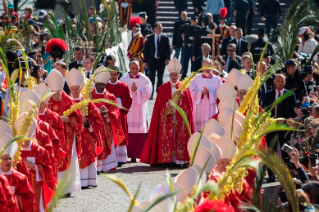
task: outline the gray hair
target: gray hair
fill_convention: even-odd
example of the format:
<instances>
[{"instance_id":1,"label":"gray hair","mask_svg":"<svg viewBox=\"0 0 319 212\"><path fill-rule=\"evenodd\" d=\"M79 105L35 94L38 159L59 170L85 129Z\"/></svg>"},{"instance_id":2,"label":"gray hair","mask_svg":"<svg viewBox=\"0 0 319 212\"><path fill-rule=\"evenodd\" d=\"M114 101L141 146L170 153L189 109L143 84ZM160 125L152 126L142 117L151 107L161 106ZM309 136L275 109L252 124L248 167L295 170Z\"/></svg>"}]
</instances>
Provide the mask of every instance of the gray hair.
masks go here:
<instances>
[{"instance_id":1,"label":"gray hair","mask_svg":"<svg viewBox=\"0 0 319 212\"><path fill-rule=\"evenodd\" d=\"M212 64L212 59L208 58L206 58L202 61L202 65L205 63L203 62L208 62L211 66Z\"/></svg>"},{"instance_id":2,"label":"gray hair","mask_svg":"<svg viewBox=\"0 0 319 212\"><path fill-rule=\"evenodd\" d=\"M203 43L201 46L201 48L203 47L207 47L210 51L211 50L211 46L207 43Z\"/></svg>"},{"instance_id":3,"label":"gray hair","mask_svg":"<svg viewBox=\"0 0 319 212\"><path fill-rule=\"evenodd\" d=\"M242 59L243 63L245 60L246 59L252 60L251 59L249 55L244 55Z\"/></svg>"},{"instance_id":4,"label":"gray hair","mask_svg":"<svg viewBox=\"0 0 319 212\"><path fill-rule=\"evenodd\" d=\"M228 44L228 47L234 47L232 48L236 49L236 44L232 43Z\"/></svg>"}]
</instances>

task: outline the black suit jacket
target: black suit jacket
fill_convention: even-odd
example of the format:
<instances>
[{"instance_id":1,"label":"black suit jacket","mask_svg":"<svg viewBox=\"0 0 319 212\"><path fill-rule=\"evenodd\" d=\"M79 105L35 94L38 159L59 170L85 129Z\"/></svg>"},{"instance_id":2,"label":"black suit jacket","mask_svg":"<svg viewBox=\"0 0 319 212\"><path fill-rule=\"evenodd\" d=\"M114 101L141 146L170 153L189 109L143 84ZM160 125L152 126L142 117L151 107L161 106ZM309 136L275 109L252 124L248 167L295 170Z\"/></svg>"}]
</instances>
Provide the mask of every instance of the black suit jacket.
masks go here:
<instances>
[{"instance_id":1,"label":"black suit jacket","mask_svg":"<svg viewBox=\"0 0 319 212\"><path fill-rule=\"evenodd\" d=\"M195 63L195 71L196 71L202 67L202 64L203 56L199 56L201 57L196 58ZM207 57L211 59L211 55L207 55L209 56Z\"/></svg>"},{"instance_id":2,"label":"black suit jacket","mask_svg":"<svg viewBox=\"0 0 319 212\"><path fill-rule=\"evenodd\" d=\"M73 69L71 68L76 68L77 64L77 61L74 61L70 63L69 66L69 70Z\"/></svg>"},{"instance_id":3,"label":"black suit jacket","mask_svg":"<svg viewBox=\"0 0 319 212\"><path fill-rule=\"evenodd\" d=\"M241 42L240 46L240 50L239 52L239 47L238 47L236 39L231 40L229 43L232 43L236 44L236 54L241 56L244 52L248 52L248 42L246 40L242 39L239 41Z\"/></svg>"},{"instance_id":4,"label":"black suit jacket","mask_svg":"<svg viewBox=\"0 0 319 212\"><path fill-rule=\"evenodd\" d=\"M225 69L225 70L228 74L233 68L239 69L242 69L243 67L241 62L241 58L237 55L236 54L236 59L234 62L231 58L228 66L228 70ZM226 64L228 56L227 54L225 55L223 55L222 58L224 59L225 63Z\"/></svg>"},{"instance_id":5,"label":"black suit jacket","mask_svg":"<svg viewBox=\"0 0 319 212\"><path fill-rule=\"evenodd\" d=\"M149 66L153 64L155 52L155 34L153 34L149 36L144 46L144 52L143 50L144 58L144 62L148 63ZM159 48L160 61L164 63L166 59L170 60L171 50L171 46L169 42L169 38L166 36L162 34L161 33Z\"/></svg>"},{"instance_id":6,"label":"black suit jacket","mask_svg":"<svg viewBox=\"0 0 319 212\"><path fill-rule=\"evenodd\" d=\"M264 83L261 87L258 93L259 101L261 107L262 105L262 101L263 103L266 96L267 92L268 91L275 89L275 86L273 80L274 80L272 76L271 76L266 80L265 84L266 82L266 88L267 90L265 90Z\"/></svg>"},{"instance_id":7,"label":"black suit jacket","mask_svg":"<svg viewBox=\"0 0 319 212\"><path fill-rule=\"evenodd\" d=\"M296 115L294 111L294 109L296 106L296 97L294 93L291 95L280 103L281 104L277 105L277 118L283 118L287 119L290 118L294 118ZM276 99L276 90L274 89L269 91L268 91L263 102L262 107L265 108L270 106ZM275 107L271 112L272 117L275 117ZM288 90L284 89L284 93L288 92Z\"/></svg>"},{"instance_id":8,"label":"black suit jacket","mask_svg":"<svg viewBox=\"0 0 319 212\"><path fill-rule=\"evenodd\" d=\"M227 53L227 49L229 42L233 39L231 38L233 37L229 36L225 38L222 43L222 47L220 53L220 55L226 55Z\"/></svg>"},{"instance_id":9,"label":"black suit jacket","mask_svg":"<svg viewBox=\"0 0 319 212\"><path fill-rule=\"evenodd\" d=\"M70 91L69 87L65 81L65 83L63 89L63 90L66 94L70 95Z\"/></svg>"}]
</instances>

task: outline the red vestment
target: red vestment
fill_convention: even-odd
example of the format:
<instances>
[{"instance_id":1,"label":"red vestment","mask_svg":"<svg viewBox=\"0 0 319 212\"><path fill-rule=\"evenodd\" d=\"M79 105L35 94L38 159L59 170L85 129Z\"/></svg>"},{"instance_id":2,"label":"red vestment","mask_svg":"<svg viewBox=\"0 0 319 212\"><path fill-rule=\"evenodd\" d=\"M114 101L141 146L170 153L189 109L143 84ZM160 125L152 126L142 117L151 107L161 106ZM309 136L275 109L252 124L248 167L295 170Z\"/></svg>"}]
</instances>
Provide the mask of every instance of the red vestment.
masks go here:
<instances>
[{"instance_id":1,"label":"red vestment","mask_svg":"<svg viewBox=\"0 0 319 212\"><path fill-rule=\"evenodd\" d=\"M102 148L101 146L97 146L99 142L101 139L100 129L103 123L102 117L100 112L96 106L92 103L88 103L88 116L84 117L88 120L89 126L85 126L84 125L83 130L81 134L82 149L81 160L79 163L80 168L83 169L95 162L95 158L96 158L98 154L97 149L99 148L97 147ZM89 131L89 127L91 127L92 131L92 132ZM79 100L75 100L76 103L80 102Z\"/></svg>"},{"instance_id":2,"label":"red vestment","mask_svg":"<svg viewBox=\"0 0 319 212\"><path fill-rule=\"evenodd\" d=\"M80 156L82 151L81 144L81 132L83 131L82 122L82 116L79 110L72 112L68 117L70 121L71 122L64 122L64 130L65 140L66 145L63 149L67 154L62 160L63 164L59 167L59 172L61 172L67 170L70 164L71 160L72 150L73 146L74 138L76 139L76 145L77 155ZM62 97L61 101L55 101L51 98L47 106L50 109L54 112L56 112L59 116L63 116L63 112L64 112L71 108L71 106L75 104L74 100L72 100L63 90L62 93Z\"/></svg>"},{"instance_id":3,"label":"red vestment","mask_svg":"<svg viewBox=\"0 0 319 212\"><path fill-rule=\"evenodd\" d=\"M56 180L57 180L57 175L58 175L55 164L57 163L57 161L54 154L53 150L53 146L50 138L48 134L37 127L36 130L36 136L35 136L37 141L40 146L47 150L48 153L50 157L51 163L52 161L52 170Z\"/></svg>"},{"instance_id":4,"label":"red vestment","mask_svg":"<svg viewBox=\"0 0 319 212\"><path fill-rule=\"evenodd\" d=\"M33 207L35 203L35 196L32 187L29 182L27 177L23 174L17 171L13 168L11 170L11 174L5 174L4 176L7 178L10 185L14 194L16 202L17 202L20 212L31 212L33 211Z\"/></svg>"},{"instance_id":5,"label":"red vestment","mask_svg":"<svg viewBox=\"0 0 319 212\"><path fill-rule=\"evenodd\" d=\"M118 80L117 84L111 84L108 82L106 86L106 90L110 93L114 95L116 98L120 98L121 100L121 106L122 106L128 110L126 110L120 109L121 122L123 131L124 131L125 137L125 139L120 143L117 145L128 145L128 132L127 117L127 113L128 113L133 101L131 94L130 88L129 87L126 83L119 81Z\"/></svg>"},{"instance_id":6,"label":"red vestment","mask_svg":"<svg viewBox=\"0 0 319 212\"><path fill-rule=\"evenodd\" d=\"M159 87L153 111L152 118L147 139L143 151L140 162L151 164L167 163L171 163L173 159L173 154L175 154L177 160L189 161L189 157L187 149L187 144L190 136L181 115L176 110L175 117L176 121L173 114L166 116L166 109L168 101L172 98L171 82L166 82ZM193 104L192 98L189 88L183 94L180 107L182 108L186 115L191 129L192 134L194 129ZM179 81L176 87L178 88L180 83Z\"/></svg>"},{"instance_id":7,"label":"red vestment","mask_svg":"<svg viewBox=\"0 0 319 212\"><path fill-rule=\"evenodd\" d=\"M8 212L19 212L19 209L14 197L14 195L12 191L9 183L6 177L5 176L0 174L0 207L1 211Z\"/></svg>"},{"instance_id":8,"label":"red vestment","mask_svg":"<svg viewBox=\"0 0 319 212\"><path fill-rule=\"evenodd\" d=\"M103 124L101 127L101 142L98 146L103 148L103 151L102 151L100 155L99 153L98 160L102 160L107 158L107 156L111 154L112 143L112 139L113 139L115 147L124 140L125 136L123 131L122 128L119 109L118 107L105 103L101 102L99 103L95 103L95 104L99 110L104 105L107 109L107 116L109 120L109 122L108 123L105 117L103 117ZM113 94L111 94L107 91L105 90L104 94L100 94L96 93L95 89L94 89L91 94L92 95L92 99L103 99L110 100L116 103L116 99Z\"/></svg>"},{"instance_id":9,"label":"red vestment","mask_svg":"<svg viewBox=\"0 0 319 212\"><path fill-rule=\"evenodd\" d=\"M30 161L34 162L34 163L37 168L41 181L37 180L37 174L35 169L29 170L28 179L32 186L33 190L35 194L35 200L36 204L34 206L34 212L39 211L40 198L42 193L43 207L45 209L47 205L51 200L53 196L53 193L56 188L56 181L54 177L52 169L52 165L49 154L44 148L37 144L31 142L30 146L30 150L25 150L25 147L21 152L21 157L26 161Z\"/></svg>"},{"instance_id":10,"label":"red vestment","mask_svg":"<svg viewBox=\"0 0 319 212\"><path fill-rule=\"evenodd\" d=\"M56 142L52 140L51 134L47 132L49 135L53 144L54 154L58 162L58 169L63 163L62 161L66 154L66 147L65 134L63 121L59 115L48 108L45 109L45 114L43 115L38 115L39 120L41 120L44 122L49 124L52 128L59 140L59 143ZM38 124L39 124L41 129L42 129L42 124L41 126L39 121Z\"/></svg>"},{"instance_id":11,"label":"red vestment","mask_svg":"<svg viewBox=\"0 0 319 212\"><path fill-rule=\"evenodd\" d=\"M243 181L243 189L241 193L240 193L236 190L232 189L229 195L224 194L226 195L225 196L224 200L227 205L233 207L233 209L237 212L241 212L242 210L240 207L242 203L243 202L248 203L252 203L252 199L251 197L252 193L252 189L249 186L245 179ZM217 172L213 170L210 179L216 182L218 182L219 178L223 176Z\"/></svg>"}]
</instances>

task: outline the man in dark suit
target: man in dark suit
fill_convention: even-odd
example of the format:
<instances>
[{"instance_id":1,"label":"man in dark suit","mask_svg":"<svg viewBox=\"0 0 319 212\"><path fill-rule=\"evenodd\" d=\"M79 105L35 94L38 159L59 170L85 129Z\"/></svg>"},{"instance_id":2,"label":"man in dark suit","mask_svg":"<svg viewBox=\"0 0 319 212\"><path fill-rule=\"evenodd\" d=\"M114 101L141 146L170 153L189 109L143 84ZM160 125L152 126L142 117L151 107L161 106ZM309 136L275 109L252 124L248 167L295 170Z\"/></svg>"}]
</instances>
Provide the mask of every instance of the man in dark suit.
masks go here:
<instances>
[{"instance_id":1,"label":"man in dark suit","mask_svg":"<svg viewBox=\"0 0 319 212\"><path fill-rule=\"evenodd\" d=\"M271 116L275 118L283 118L288 119L296 116L294 109L296 106L296 98L295 94L293 94L284 100L274 108L271 112ZM263 104L262 105L264 109L270 106L281 96L289 90L284 89L286 83L284 75L278 74L275 78L274 82L275 86L275 89L268 91L265 97ZM276 135L278 135L278 141L272 149L276 152L280 148L278 151L279 155L281 151L282 158L285 160L289 159L289 155L285 152L281 150L282 146L289 141L291 137L291 133L283 131L276 132L270 133L266 135L266 140L268 148L270 147L272 142ZM275 178L271 170L269 168L268 171L269 178L266 182L274 182Z\"/></svg>"},{"instance_id":2,"label":"man in dark suit","mask_svg":"<svg viewBox=\"0 0 319 212\"><path fill-rule=\"evenodd\" d=\"M240 69L242 68L241 58L237 55L236 54L236 44L232 43L229 43L227 49L227 54L223 56L222 57L225 62L225 67L224 69L228 74L233 68Z\"/></svg>"},{"instance_id":3,"label":"man in dark suit","mask_svg":"<svg viewBox=\"0 0 319 212\"><path fill-rule=\"evenodd\" d=\"M196 57L195 64L195 71L196 71L202 67L202 62L207 58L211 59L211 55L209 55L209 54L211 50L211 48L209 44L208 43L204 43L201 48L202 50L202 56L201 56L197 58Z\"/></svg>"},{"instance_id":4,"label":"man in dark suit","mask_svg":"<svg viewBox=\"0 0 319 212\"><path fill-rule=\"evenodd\" d=\"M226 55L227 53L227 49L228 45L231 40L235 39L235 31L237 28L237 27L233 25L228 28L229 34L229 36L224 39L223 38L222 47L220 53L220 55Z\"/></svg>"},{"instance_id":5,"label":"man in dark suit","mask_svg":"<svg viewBox=\"0 0 319 212\"><path fill-rule=\"evenodd\" d=\"M275 88L274 83L274 79L271 75L262 85L258 93L259 101L259 105L262 106L267 92L274 89ZM267 70L267 65L266 63L262 61L260 64L260 68L259 66L259 62L256 66L256 68L261 74L262 76Z\"/></svg>"},{"instance_id":6,"label":"man in dark suit","mask_svg":"<svg viewBox=\"0 0 319 212\"><path fill-rule=\"evenodd\" d=\"M256 64L260 59L262 52L267 43L264 38L265 34L265 29L261 28L259 28L257 33L258 39L258 40L251 43L251 49L250 47L251 52L253 55L253 59ZM272 46L269 42L264 56L267 55L269 56L274 54L274 51Z\"/></svg>"},{"instance_id":7,"label":"man in dark suit","mask_svg":"<svg viewBox=\"0 0 319 212\"><path fill-rule=\"evenodd\" d=\"M172 45L172 49L176 49L175 50L174 58L175 56L178 60L179 57L183 42L183 40L180 33L179 28L183 25L190 22L187 19L187 12L185 11L184 10L181 14L180 19L174 23L173 38Z\"/></svg>"},{"instance_id":8,"label":"man in dark suit","mask_svg":"<svg viewBox=\"0 0 319 212\"><path fill-rule=\"evenodd\" d=\"M237 48L236 49L236 53L237 55L241 55L245 52L248 52L248 42L242 38L243 34L243 33L241 28L237 28L235 32L235 39L231 40L230 43L232 43L236 44Z\"/></svg>"},{"instance_id":9,"label":"man in dark suit","mask_svg":"<svg viewBox=\"0 0 319 212\"><path fill-rule=\"evenodd\" d=\"M70 89L65 80L66 72L67 71L67 67L66 63L62 62L57 62L55 65L55 69L56 69L62 74L64 81L64 85L63 90L66 94L70 95Z\"/></svg>"},{"instance_id":10,"label":"man in dark suit","mask_svg":"<svg viewBox=\"0 0 319 212\"><path fill-rule=\"evenodd\" d=\"M207 43L211 44L212 43L212 39L211 37L207 37L207 35L211 35L212 33L212 32L208 27L209 22L209 18L206 16L202 18L202 29L196 33L193 46L192 59L194 62L196 58L201 56L201 47L203 43Z\"/></svg>"},{"instance_id":11,"label":"man in dark suit","mask_svg":"<svg viewBox=\"0 0 319 212\"><path fill-rule=\"evenodd\" d=\"M157 22L154 26L154 32L156 33L149 36L144 46L144 52L143 50L144 58L144 66L145 68L149 68L150 72L150 79L152 83L153 87L153 91L154 93L155 76L157 71L157 89L163 82L163 76L165 68L165 66L169 64L171 51L170 48L171 48L168 37L162 34L163 28L161 24ZM152 99L153 97L153 93L151 97Z\"/></svg>"},{"instance_id":12,"label":"man in dark suit","mask_svg":"<svg viewBox=\"0 0 319 212\"><path fill-rule=\"evenodd\" d=\"M74 55L76 59L74 62L73 62L69 64L69 70L71 70L73 68L77 68L77 64L81 64L84 65L84 51L82 47L77 47L76 46Z\"/></svg>"}]
</instances>

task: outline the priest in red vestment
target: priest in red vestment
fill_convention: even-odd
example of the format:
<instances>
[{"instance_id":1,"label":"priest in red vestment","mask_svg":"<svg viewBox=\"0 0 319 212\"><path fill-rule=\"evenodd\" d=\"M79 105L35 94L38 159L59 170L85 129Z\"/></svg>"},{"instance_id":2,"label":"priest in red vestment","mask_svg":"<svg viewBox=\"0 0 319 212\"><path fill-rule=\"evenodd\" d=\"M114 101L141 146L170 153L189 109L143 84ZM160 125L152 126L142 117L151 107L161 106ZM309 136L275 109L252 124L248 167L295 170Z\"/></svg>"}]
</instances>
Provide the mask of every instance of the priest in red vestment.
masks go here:
<instances>
[{"instance_id":1,"label":"priest in red vestment","mask_svg":"<svg viewBox=\"0 0 319 212\"><path fill-rule=\"evenodd\" d=\"M13 159L18 149L18 146L16 142L11 143L5 150L1 157L0 174L6 177L9 183L15 199L19 208L18 211L25 212L33 211L33 207L35 203L35 196L31 185L29 182L27 177L23 174L17 171L12 167L13 163ZM13 137L7 133L3 134L2 135L0 131L1 136L0 139L0 149L4 148L7 143Z\"/></svg>"},{"instance_id":2,"label":"priest in red vestment","mask_svg":"<svg viewBox=\"0 0 319 212\"><path fill-rule=\"evenodd\" d=\"M103 120L103 124L101 128L101 144L99 144L104 150L99 154L98 159L99 166L98 168L98 172L112 170L116 169L117 165L116 153L115 148L123 141L125 137L124 133L122 129L120 113L119 108L107 103L100 102L95 104L99 110L102 116ZM102 70L106 67L102 66L95 70L97 74L95 78L95 89L91 92L92 99L104 99L112 101L117 104L116 97L105 89L106 83L110 78L110 72L102 72L98 73L98 70Z\"/></svg>"},{"instance_id":3,"label":"priest in red vestment","mask_svg":"<svg viewBox=\"0 0 319 212\"><path fill-rule=\"evenodd\" d=\"M14 194L12 191L8 180L4 175L0 174L0 207L2 211L9 212L19 212L19 208L14 196Z\"/></svg>"},{"instance_id":4,"label":"priest in red vestment","mask_svg":"<svg viewBox=\"0 0 319 212\"><path fill-rule=\"evenodd\" d=\"M50 155L44 148L32 141L26 140L22 146L21 155L29 171L28 179L32 186L33 190L35 194L35 201L36 203L33 208L33 211L44 211L51 200L55 189L57 184L52 168L54 165L51 161ZM15 123L15 129L19 130L26 118L26 113L22 113L17 119ZM26 136L31 137L35 134L36 128L36 123L35 119L29 128L29 130Z\"/></svg>"},{"instance_id":5,"label":"priest in red vestment","mask_svg":"<svg viewBox=\"0 0 319 212\"><path fill-rule=\"evenodd\" d=\"M96 159L99 152L97 152L98 148L100 149L102 148L97 146L100 140L101 140L100 129L103 123L102 117L100 112L94 103L88 103L88 114L85 114L85 109L82 109L81 111L83 118L83 130L81 134L82 148L81 159L79 162L80 167L81 185L82 190L91 186L96 187L98 182L97 181L97 164ZM70 95L73 100L77 103L81 102L82 98L81 89L84 84L84 77L78 70L73 68L68 73L65 79L70 89Z\"/></svg>"},{"instance_id":6,"label":"priest in red vestment","mask_svg":"<svg viewBox=\"0 0 319 212\"><path fill-rule=\"evenodd\" d=\"M118 67L114 66L110 72L111 77L106 86L106 90L115 96L118 105L122 106L128 110L120 109L121 122L123 131L125 135L125 139L118 145L116 149L117 155L117 161L119 166L123 165L127 160L127 146L129 142L128 139L128 132L127 117L128 111L130 108L132 104L133 100L129 86L125 83L118 80L120 76L120 71Z\"/></svg>"},{"instance_id":7,"label":"priest in red vestment","mask_svg":"<svg viewBox=\"0 0 319 212\"><path fill-rule=\"evenodd\" d=\"M187 148L187 144L190 136L182 117L175 109L173 113L166 116L166 111L172 107L168 102L176 91L181 98L178 104L186 114L192 134L194 130L193 105L193 100L189 89L182 92L177 90L181 82L179 80L182 66L175 57L169 64L168 67L170 81L163 84L159 87L155 103L147 140L142 154L140 162L147 163L151 165L162 164L174 163L182 165L188 163L189 159Z\"/></svg>"},{"instance_id":8,"label":"priest in red vestment","mask_svg":"<svg viewBox=\"0 0 319 212\"><path fill-rule=\"evenodd\" d=\"M56 112L61 117L64 124L64 130L66 144L66 148L62 150L66 152L66 157L63 157L62 164L59 168L59 172L58 176L59 182L66 173L67 175L67 180L65 181L66 185L69 185L66 191L68 197L72 191L73 192L81 190L80 176L79 165L79 157L82 151L81 142L81 132L83 131L82 122L82 116L79 110L72 112L68 117L64 117L63 113L72 107L75 103L63 90L63 77L60 72L55 69L53 69L48 76L47 80L48 86L52 92L56 92L49 101L47 107L54 112Z\"/></svg>"}]
</instances>

